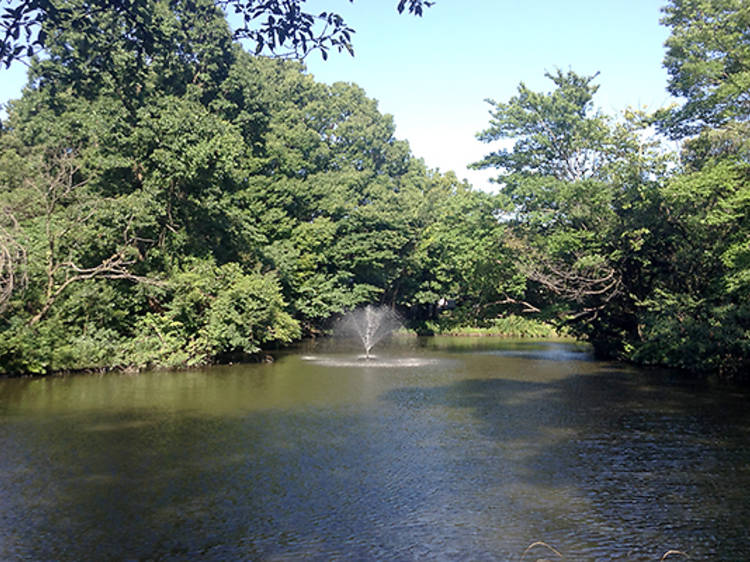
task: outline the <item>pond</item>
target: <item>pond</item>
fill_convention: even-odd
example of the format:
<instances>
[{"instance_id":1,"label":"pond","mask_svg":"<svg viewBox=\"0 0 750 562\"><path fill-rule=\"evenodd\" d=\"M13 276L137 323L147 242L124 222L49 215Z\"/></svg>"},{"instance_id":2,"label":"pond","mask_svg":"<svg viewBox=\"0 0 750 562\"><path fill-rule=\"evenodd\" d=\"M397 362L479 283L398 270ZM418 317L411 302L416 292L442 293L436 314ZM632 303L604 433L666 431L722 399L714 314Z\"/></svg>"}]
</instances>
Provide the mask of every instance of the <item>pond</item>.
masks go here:
<instances>
[{"instance_id":1,"label":"pond","mask_svg":"<svg viewBox=\"0 0 750 562\"><path fill-rule=\"evenodd\" d=\"M325 341L282 354L274 364L240 365L185 371L0 380L0 559L72 560L143 559L268 560L519 560L530 544L542 540L573 560L659 560L668 549L684 551L693 559L747 559L750 555L750 411L746 390L691 380L677 374L594 361L583 347L561 342L523 342L486 338L435 338L396 341L368 362ZM529 552L525 560L556 556L541 545Z\"/></svg>"}]
</instances>

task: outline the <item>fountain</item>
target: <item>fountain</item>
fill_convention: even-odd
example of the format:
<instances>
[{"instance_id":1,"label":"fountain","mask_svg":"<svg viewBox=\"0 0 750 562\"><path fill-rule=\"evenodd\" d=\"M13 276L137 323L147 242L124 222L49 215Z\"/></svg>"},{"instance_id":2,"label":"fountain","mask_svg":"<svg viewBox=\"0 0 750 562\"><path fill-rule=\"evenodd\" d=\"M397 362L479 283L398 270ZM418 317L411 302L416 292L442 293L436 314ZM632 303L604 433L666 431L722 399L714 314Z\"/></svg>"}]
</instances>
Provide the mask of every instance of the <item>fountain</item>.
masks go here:
<instances>
[{"instance_id":1,"label":"fountain","mask_svg":"<svg viewBox=\"0 0 750 562\"><path fill-rule=\"evenodd\" d=\"M372 358L371 351L373 347L401 326L401 322L397 314L390 308L386 306L375 307L371 304L345 314L336 325L335 334L359 338L364 349L364 358L368 360Z\"/></svg>"},{"instance_id":2,"label":"fountain","mask_svg":"<svg viewBox=\"0 0 750 562\"><path fill-rule=\"evenodd\" d=\"M367 370L389 368L399 369L423 367L436 364L436 359L424 357L421 353L415 355L413 347L398 346L389 348L389 352L383 356L377 356L372 353L373 348L402 326L399 316L389 307L368 305L345 314L334 326L334 337L329 343L333 353L305 355L301 359L326 367L365 369ZM349 354L341 354L338 349L338 342L345 338L352 339L362 346L364 353L353 357ZM404 355L404 350L408 350L409 355Z\"/></svg>"}]
</instances>

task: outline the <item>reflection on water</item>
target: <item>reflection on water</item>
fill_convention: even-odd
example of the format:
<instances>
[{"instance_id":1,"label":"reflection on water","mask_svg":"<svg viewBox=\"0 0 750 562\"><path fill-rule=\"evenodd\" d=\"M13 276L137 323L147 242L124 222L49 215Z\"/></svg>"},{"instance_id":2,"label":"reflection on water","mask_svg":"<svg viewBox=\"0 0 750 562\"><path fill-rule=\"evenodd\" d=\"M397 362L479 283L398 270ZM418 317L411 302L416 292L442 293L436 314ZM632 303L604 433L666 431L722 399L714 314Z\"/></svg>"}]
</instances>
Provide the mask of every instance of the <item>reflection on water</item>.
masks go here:
<instances>
[{"instance_id":1,"label":"reflection on water","mask_svg":"<svg viewBox=\"0 0 750 562\"><path fill-rule=\"evenodd\" d=\"M355 368L378 369L394 368L398 369L426 367L434 365L438 362L433 359L413 357L400 357L396 358L384 356L325 356L317 356L305 355L302 359L327 367L342 367Z\"/></svg>"},{"instance_id":2,"label":"reflection on water","mask_svg":"<svg viewBox=\"0 0 750 562\"><path fill-rule=\"evenodd\" d=\"M670 548L687 551L693 559L747 559L750 554L750 414L745 391L685 380L673 374L638 370L593 361L582 348L568 344L454 339L412 340L378 352L388 369L356 360L356 355L321 344L283 355L275 364L220 367L204 371L4 380L0 387L0 559L314 559L425 559L518 560L528 544L542 539L573 559L657 560Z\"/></svg>"}]
</instances>

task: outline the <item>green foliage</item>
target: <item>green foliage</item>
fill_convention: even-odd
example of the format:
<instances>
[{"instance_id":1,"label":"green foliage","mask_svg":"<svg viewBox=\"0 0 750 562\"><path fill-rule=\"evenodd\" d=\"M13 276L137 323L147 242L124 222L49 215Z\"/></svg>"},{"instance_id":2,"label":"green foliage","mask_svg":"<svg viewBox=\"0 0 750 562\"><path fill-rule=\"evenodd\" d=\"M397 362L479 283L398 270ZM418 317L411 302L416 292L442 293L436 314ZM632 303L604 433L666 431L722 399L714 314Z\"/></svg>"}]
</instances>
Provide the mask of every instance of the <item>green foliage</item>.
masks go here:
<instances>
[{"instance_id":1,"label":"green foliage","mask_svg":"<svg viewBox=\"0 0 750 562\"><path fill-rule=\"evenodd\" d=\"M408 310L450 294L459 294L474 306L496 296L510 267L508 260L497 268L495 250L501 241L492 200L425 168L394 135L394 124L357 85L315 83L300 64L250 57L235 45L223 17L212 1L170 2L148 1L150 16L137 22L151 39L145 52L134 48L128 13L114 9L91 15L98 29L94 36L65 18L44 20L48 57L33 62L24 96L12 104L0 139L0 203L2 207L2 309L0 358L5 372L48 372L61 370L192 366L254 355L309 333L324 331L333 317L358 305L375 301L388 302ZM472 222L462 227L461 215L472 216ZM462 229L459 244L449 233ZM415 14L421 3L407 5Z\"/></svg>"},{"instance_id":2,"label":"green foliage","mask_svg":"<svg viewBox=\"0 0 750 562\"><path fill-rule=\"evenodd\" d=\"M510 244L522 256L520 266L528 281L524 300L558 319L576 335L586 337L600 355L613 356L649 364L667 365L699 372L718 372L730 377L748 373L749 325L747 302L750 295L748 243L750 239L747 124L727 121L733 114L722 110L719 95L700 88L680 92L689 96L686 107L713 107L724 126L708 130L684 143L681 164L645 133L653 118L630 110L618 123L594 111L591 101L596 90L589 78L559 72L551 77L557 89L545 94L531 92L521 84L518 95L506 103L495 103L491 127L479 135L485 141L514 138L514 149L491 153L477 167L498 166L503 194L509 201ZM676 65L679 54L676 45L687 37L677 28L667 61ZM696 116L689 111L678 118L689 125Z\"/></svg>"},{"instance_id":3,"label":"green foliage","mask_svg":"<svg viewBox=\"0 0 750 562\"><path fill-rule=\"evenodd\" d=\"M653 291L639 303L642 314L642 344L634 349L634 357L640 361L675 365L695 371L716 371L728 376L747 377L750 367L750 317L747 306L750 295L750 253L748 243L750 239L750 154L747 119L750 114L750 10L746 3L732 0L710 2L673 0L665 9L663 22L672 28L665 64L670 74L669 91L685 99L681 106L657 114L657 124L676 137L692 136L684 141L680 169L664 181L661 189L664 251L659 271L654 274Z\"/></svg>"},{"instance_id":4,"label":"green foliage","mask_svg":"<svg viewBox=\"0 0 750 562\"><path fill-rule=\"evenodd\" d=\"M525 317L513 314L500 317L483 319L480 326L462 324L460 317L444 316L436 321L431 321L426 324L431 333L442 335L461 336L498 336L518 338L555 338L564 337L564 333L552 325L538 319Z\"/></svg>"},{"instance_id":5,"label":"green foliage","mask_svg":"<svg viewBox=\"0 0 750 562\"><path fill-rule=\"evenodd\" d=\"M73 28L86 40L95 39L101 28L101 13L106 13L118 21L127 50L144 58L153 54L154 44L174 29L154 28L155 16L152 3L148 0L95 0L74 5L53 3L47 0L24 0L19 2L10 2L0 15L0 33L3 37L0 43L0 64L8 66L14 61L30 58L36 51L54 46L51 30ZM318 49L325 60L331 48L353 54L351 38L354 32L338 14L326 12L304 12L301 7L305 0L218 0L208 5L215 10L230 11L241 16L242 23L234 33L234 38L249 40L254 44L256 54L266 51L281 57L303 57ZM427 0L399 0L396 6L397 12L422 16L424 9L435 3ZM201 30L196 30L197 38L201 38ZM195 5L187 4L189 8L196 9Z\"/></svg>"},{"instance_id":6,"label":"green foliage","mask_svg":"<svg viewBox=\"0 0 750 562\"><path fill-rule=\"evenodd\" d=\"M746 378L750 364L750 309L746 303L717 305L684 293L673 294L657 290L652 300L643 302L642 326L643 342L633 352L632 358L641 363L672 366L696 372L715 372L727 377L737 377Z\"/></svg>"},{"instance_id":7,"label":"green foliage","mask_svg":"<svg viewBox=\"0 0 750 562\"><path fill-rule=\"evenodd\" d=\"M36 374L82 369L100 369L105 370L126 365L122 347L125 342L123 331L128 324L127 309L129 295L116 285L92 280L88 280L75 285L60 299L43 320L32 325L28 322L30 316L17 312L14 316L4 319L0 325L0 373L16 375L25 373Z\"/></svg>"},{"instance_id":8,"label":"green foliage","mask_svg":"<svg viewBox=\"0 0 750 562\"><path fill-rule=\"evenodd\" d=\"M163 302L161 311L148 312L140 318L135 328L135 335L126 348L126 355L134 367L165 366L172 367L201 365L225 357L251 356L268 347L290 342L299 337L299 325L285 310L285 303L274 275L255 272L247 274L236 264L232 263L219 267L207 261L195 261L188 264L173 276Z\"/></svg>"},{"instance_id":9,"label":"green foliage","mask_svg":"<svg viewBox=\"0 0 750 562\"><path fill-rule=\"evenodd\" d=\"M555 74L545 74L555 85L555 90L548 93L532 92L522 82L518 88L518 94L505 103L487 100L493 107L490 127L476 136L485 143L506 138L515 139L513 151L501 150L492 153L473 166L479 168L494 167L503 171L502 183L512 185L510 193L518 202L525 201L530 203L530 197L523 188L522 180L539 176L571 181L601 177L606 170L604 163L599 163L597 157L609 158L610 132L605 118L593 110L592 99L599 87L591 83L596 76L581 76L571 71L565 74L558 70Z\"/></svg>"},{"instance_id":10,"label":"green foliage","mask_svg":"<svg viewBox=\"0 0 750 562\"><path fill-rule=\"evenodd\" d=\"M722 126L732 121L745 121L750 115L750 23L750 5L743 0L671 0L664 9L663 23L673 30L666 43L667 51L664 63L670 76L667 89L674 95L687 100L682 106L661 114L662 127L678 137L694 134L706 127Z\"/></svg>"},{"instance_id":11,"label":"green foliage","mask_svg":"<svg viewBox=\"0 0 750 562\"><path fill-rule=\"evenodd\" d=\"M497 305L510 298L522 295L525 287L525 278L516 267L514 258L504 243L506 230L497 217L498 200L492 195L472 190L467 184L458 182L453 174L433 178L433 185L425 192L420 208L423 223L420 238L416 244L413 261L408 264L410 273L408 277L412 282L409 293L414 293L409 305L427 307L443 299L454 301L468 318L476 320L481 317L490 316L497 312Z\"/></svg>"},{"instance_id":12,"label":"green foliage","mask_svg":"<svg viewBox=\"0 0 750 562\"><path fill-rule=\"evenodd\" d=\"M654 290L639 304L643 317L641 329L643 344L635 350L634 358L648 363L666 363L697 371L704 370L719 371L726 375L739 376L749 371L750 317L747 305L750 288L748 241L750 237L750 187L748 171L748 145L745 124L735 124L721 129L708 131L686 143L683 158L685 168L668 181L661 190L664 227L669 245L661 263L661 270L654 282Z\"/></svg>"},{"instance_id":13,"label":"green foliage","mask_svg":"<svg viewBox=\"0 0 750 562\"><path fill-rule=\"evenodd\" d=\"M621 205L633 206L633 190L642 189L642 179L656 172L662 163L638 137L640 124L636 118L617 123L595 110L592 101L598 87L592 83L594 78L559 72L547 75L556 87L549 93L532 92L521 83L517 94L506 103L490 102L494 107L490 128L477 135L485 143L509 137L514 140L514 148L491 153L474 166L479 168L496 167L502 172L496 181L502 185L501 195L507 199L511 237L508 244L519 256L519 268L528 280L527 297L537 303L530 308L544 308L569 324L576 334L589 337L602 353L619 354L622 341L634 337L635 323L632 318L632 296L626 289L623 262L628 252L621 247L630 235L632 225L622 222ZM616 319L608 312L614 307L620 311Z\"/></svg>"}]
</instances>

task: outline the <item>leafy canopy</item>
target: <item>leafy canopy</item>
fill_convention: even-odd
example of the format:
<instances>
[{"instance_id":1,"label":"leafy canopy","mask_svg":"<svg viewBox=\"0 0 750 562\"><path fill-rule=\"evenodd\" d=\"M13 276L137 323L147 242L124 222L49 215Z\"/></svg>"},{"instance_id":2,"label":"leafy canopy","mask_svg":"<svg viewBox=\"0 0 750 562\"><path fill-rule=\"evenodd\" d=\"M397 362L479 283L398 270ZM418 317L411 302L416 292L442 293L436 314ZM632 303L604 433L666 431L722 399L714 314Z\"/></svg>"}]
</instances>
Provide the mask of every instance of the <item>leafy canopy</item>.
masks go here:
<instances>
[{"instance_id":1,"label":"leafy canopy","mask_svg":"<svg viewBox=\"0 0 750 562\"><path fill-rule=\"evenodd\" d=\"M672 32L666 43L667 51L664 64L670 76L667 87L670 93L686 100L681 107L662 115L662 127L676 137L694 134L706 127L720 126L733 120L744 121L750 118L750 4L744 0L671 0L663 10L662 23L672 28Z\"/></svg>"},{"instance_id":2,"label":"leafy canopy","mask_svg":"<svg viewBox=\"0 0 750 562\"><path fill-rule=\"evenodd\" d=\"M71 28L88 36L97 35L100 14L108 12L122 17L121 35L130 44L130 50L141 55L151 55L154 44L162 38L163 30L155 30L153 26L154 16L150 0L83 0L74 4L54 2L50 0L2 0L0 16L0 64L7 66L15 60L22 60L49 46L49 29ZM330 49L345 50L353 55L352 36L354 32L338 14L325 11L316 14L302 9L306 0L214 0L214 6L226 12L240 15L241 23L234 33L234 39L247 39L255 45L255 53L267 52L276 56L301 58L318 49L325 60ZM399 13L406 11L420 17L424 9L435 3L428 0L399 0L396 8Z\"/></svg>"}]
</instances>

